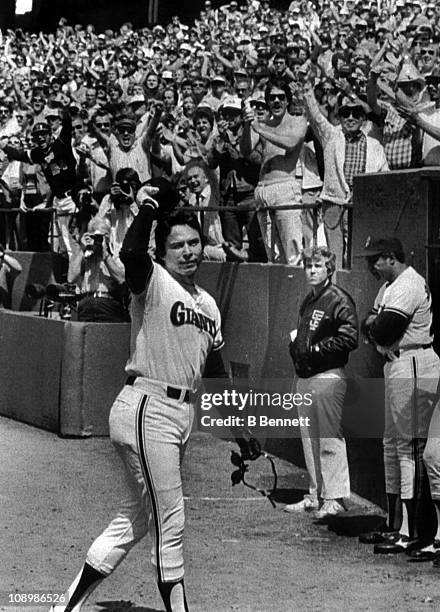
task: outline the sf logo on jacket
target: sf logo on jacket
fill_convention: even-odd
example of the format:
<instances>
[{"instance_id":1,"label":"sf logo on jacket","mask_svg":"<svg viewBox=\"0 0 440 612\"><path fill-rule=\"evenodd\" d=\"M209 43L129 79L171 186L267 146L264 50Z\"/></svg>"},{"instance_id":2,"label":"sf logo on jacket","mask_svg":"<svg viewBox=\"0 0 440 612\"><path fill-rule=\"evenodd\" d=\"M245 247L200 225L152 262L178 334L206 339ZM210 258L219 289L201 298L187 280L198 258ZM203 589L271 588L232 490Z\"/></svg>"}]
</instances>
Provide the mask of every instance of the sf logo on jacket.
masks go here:
<instances>
[{"instance_id":1,"label":"sf logo on jacket","mask_svg":"<svg viewBox=\"0 0 440 612\"><path fill-rule=\"evenodd\" d=\"M325 313L324 311L315 309L312 314L309 323L309 329L313 331L317 329L319 325L319 324L323 317Z\"/></svg>"}]
</instances>

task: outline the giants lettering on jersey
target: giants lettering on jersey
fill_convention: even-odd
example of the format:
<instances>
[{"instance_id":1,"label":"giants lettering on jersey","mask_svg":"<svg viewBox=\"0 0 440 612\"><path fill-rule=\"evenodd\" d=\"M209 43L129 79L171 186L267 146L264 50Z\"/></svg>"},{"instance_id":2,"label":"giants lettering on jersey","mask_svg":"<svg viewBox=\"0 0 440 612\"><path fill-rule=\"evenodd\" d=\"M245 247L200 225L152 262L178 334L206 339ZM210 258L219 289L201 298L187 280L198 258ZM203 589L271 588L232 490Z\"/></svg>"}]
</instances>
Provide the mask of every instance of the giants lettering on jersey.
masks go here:
<instances>
[{"instance_id":1,"label":"giants lettering on jersey","mask_svg":"<svg viewBox=\"0 0 440 612\"><path fill-rule=\"evenodd\" d=\"M311 330L315 330L318 328L319 324L323 317L325 313L324 311L320 310L314 310L311 316L311 318L309 324L309 329Z\"/></svg>"},{"instance_id":2,"label":"giants lettering on jersey","mask_svg":"<svg viewBox=\"0 0 440 612\"><path fill-rule=\"evenodd\" d=\"M171 309L170 315L170 319L173 325L180 326L187 324L196 326L200 330L205 331L214 338L216 333L215 322L214 320L203 314L196 312L192 308L186 307L183 302L177 301L179 302L174 303Z\"/></svg>"}]
</instances>

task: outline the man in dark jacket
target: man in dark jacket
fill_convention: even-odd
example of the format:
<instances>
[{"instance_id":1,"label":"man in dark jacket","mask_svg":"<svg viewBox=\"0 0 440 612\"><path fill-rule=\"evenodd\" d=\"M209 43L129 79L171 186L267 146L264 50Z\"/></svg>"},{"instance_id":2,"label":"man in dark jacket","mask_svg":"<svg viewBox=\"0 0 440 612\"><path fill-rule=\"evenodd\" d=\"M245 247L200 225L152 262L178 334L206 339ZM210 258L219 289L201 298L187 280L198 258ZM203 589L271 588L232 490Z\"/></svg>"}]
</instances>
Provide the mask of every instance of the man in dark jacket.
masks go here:
<instances>
[{"instance_id":1,"label":"man in dark jacket","mask_svg":"<svg viewBox=\"0 0 440 612\"><path fill-rule=\"evenodd\" d=\"M309 417L310 426L301 429L301 433L305 458L310 480L309 492L300 503L286 505L285 512L296 512L317 510L316 518L323 519L336 515L345 510L344 499L350 495L349 474L345 442L342 432L342 413L347 384L344 371L351 350L356 349L358 342L358 324L355 306L351 297L339 287L332 284L331 279L335 269L335 255L322 246L303 251L302 257L307 281L311 289L300 307L298 329L291 333L290 351L297 375L297 392L303 396L311 393L313 398L312 404L299 406L299 417Z\"/></svg>"}]
</instances>

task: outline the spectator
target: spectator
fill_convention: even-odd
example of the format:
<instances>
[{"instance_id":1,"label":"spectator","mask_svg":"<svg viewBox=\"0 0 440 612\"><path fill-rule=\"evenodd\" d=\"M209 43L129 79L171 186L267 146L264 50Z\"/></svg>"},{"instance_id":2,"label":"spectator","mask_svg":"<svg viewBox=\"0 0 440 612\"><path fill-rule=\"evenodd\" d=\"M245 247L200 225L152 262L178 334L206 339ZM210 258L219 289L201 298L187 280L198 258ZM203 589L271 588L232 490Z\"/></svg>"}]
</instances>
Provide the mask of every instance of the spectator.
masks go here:
<instances>
[{"instance_id":1,"label":"spectator","mask_svg":"<svg viewBox=\"0 0 440 612\"><path fill-rule=\"evenodd\" d=\"M116 124L116 142L112 139L95 125L95 130L98 140L101 145L108 153L111 174L114 179L118 170L123 168L130 167L137 171L142 182L146 181L151 178L150 161L150 147L155 130L159 122L163 107L162 102L155 102L154 110L154 114L143 135L139 139L135 139L136 123L135 119L130 116L121 117Z\"/></svg>"},{"instance_id":2,"label":"spectator","mask_svg":"<svg viewBox=\"0 0 440 612\"><path fill-rule=\"evenodd\" d=\"M52 213L49 209L51 198L51 190L40 165L36 164L29 164L25 162L19 162L20 166L20 183L22 187L20 200L19 227L19 235L22 250L40 252L50 251L49 234Z\"/></svg>"},{"instance_id":3,"label":"spectator","mask_svg":"<svg viewBox=\"0 0 440 612\"><path fill-rule=\"evenodd\" d=\"M17 149L0 143L4 151L9 158L27 163L40 165L53 195L53 203L56 213L56 219L59 231L60 249L66 252L70 260L73 250L73 240L69 230L69 223L75 209L75 205L71 196L76 184L76 164L71 145L72 138L71 117L68 112L64 111L61 131L58 137L52 135L48 124L39 123L34 126L32 133L35 140L35 146L28 152L22 149Z\"/></svg>"},{"instance_id":4,"label":"spectator","mask_svg":"<svg viewBox=\"0 0 440 612\"><path fill-rule=\"evenodd\" d=\"M124 240L126 233L138 211L136 203L136 196L141 184L137 172L130 168L123 168L117 172L115 180L110 189L110 193L104 197L100 206L98 216L106 219L110 222L109 245L110 250L114 258L118 258L120 249Z\"/></svg>"},{"instance_id":5,"label":"spectator","mask_svg":"<svg viewBox=\"0 0 440 612\"><path fill-rule=\"evenodd\" d=\"M241 154L247 158L258 145L262 147L263 157L260 173L260 179L255 192L257 203L264 206L282 206L288 204L300 204L301 186L295 179L295 170L306 131L306 120L302 117L292 117L286 112L292 98L291 89L282 81L273 81L266 87L265 98L271 117L264 123L260 123L249 105L244 116L244 127L241 140ZM298 263L302 244L301 210L280 210L274 212L272 219L278 234L278 246L282 262L294 265ZM265 224L263 218L263 229Z\"/></svg>"},{"instance_id":6,"label":"spectator","mask_svg":"<svg viewBox=\"0 0 440 612\"><path fill-rule=\"evenodd\" d=\"M19 125L17 121L13 116L12 107L12 103L8 101L4 99L0 99L0 138L15 135L19 133L20 129Z\"/></svg>"},{"instance_id":7,"label":"spectator","mask_svg":"<svg viewBox=\"0 0 440 612\"><path fill-rule=\"evenodd\" d=\"M78 302L78 320L85 322L121 322L128 321L128 313L123 303L124 268L121 262L111 254L109 245L110 239L110 222L106 219L96 217L90 221L87 230L80 239L81 245L77 245L69 270L69 282L77 284L84 297Z\"/></svg>"},{"instance_id":8,"label":"spectator","mask_svg":"<svg viewBox=\"0 0 440 612\"><path fill-rule=\"evenodd\" d=\"M219 206L219 201L218 188L216 184L215 176L209 170L206 164L203 160L194 159L187 164L185 171L186 180L191 194L189 201L190 205L200 207ZM198 214L205 241L203 252L204 259L212 261L226 261L226 253L223 247L224 242L219 213L214 211L198 212Z\"/></svg>"},{"instance_id":9,"label":"spectator","mask_svg":"<svg viewBox=\"0 0 440 612\"><path fill-rule=\"evenodd\" d=\"M384 171L389 168L382 145L376 140L364 134L362 128L366 118L364 106L356 99L341 94L338 101L338 113L341 123L338 127L332 125L324 116L318 106L310 81L306 87L304 99L311 125L323 148L325 171L323 187L320 196L322 203L323 219L328 247L345 266L348 262L348 246L347 242L348 212L343 206L352 202L353 178L355 174Z\"/></svg>"},{"instance_id":10,"label":"spectator","mask_svg":"<svg viewBox=\"0 0 440 612\"><path fill-rule=\"evenodd\" d=\"M222 216L222 226L225 243L224 248L228 255L228 260L248 261L268 261L255 212L251 210L240 210L247 207L255 208L254 190L256 186L261 165L262 153L256 148L246 160L240 153L240 142L242 130L241 113L241 100L237 97L230 96L224 100L219 110L218 135L214 139L211 147L208 152L208 162L211 168L220 168L220 192L224 206L235 206L237 211L223 211ZM249 242L249 246L247 254L243 249L243 231L245 227Z\"/></svg>"}]
</instances>

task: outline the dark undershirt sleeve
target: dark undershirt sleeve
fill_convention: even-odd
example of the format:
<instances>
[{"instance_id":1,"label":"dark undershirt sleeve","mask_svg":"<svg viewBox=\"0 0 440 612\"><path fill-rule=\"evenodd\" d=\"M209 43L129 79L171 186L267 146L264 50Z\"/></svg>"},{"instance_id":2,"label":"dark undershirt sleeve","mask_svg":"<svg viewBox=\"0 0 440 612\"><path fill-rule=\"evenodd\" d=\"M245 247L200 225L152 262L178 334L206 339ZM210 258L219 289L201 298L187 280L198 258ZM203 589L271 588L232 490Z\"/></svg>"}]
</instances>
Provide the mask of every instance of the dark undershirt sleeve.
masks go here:
<instances>
[{"instance_id":1,"label":"dark undershirt sleeve","mask_svg":"<svg viewBox=\"0 0 440 612\"><path fill-rule=\"evenodd\" d=\"M386 347L392 345L402 337L410 322L410 318L403 313L392 312L384 310L377 317L369 329L369 335L378 345Z\"/></svg>"},{"instance_id":2,"label":"dark undershirt sleeve","mask_svg":"<svg viewBox=\"0 0 440 612\"><path fill-rule=\"evenodd\" d=\"M143 205L140 209L127 232L119 256L125 268L126 281L132 293L139 294L143 292L147 285L153 269L153 263L148 253L148 247L150 234L155 212L151 206Z\"/></svg>"},{"instance_id":3,"label":"dark undershirt sleeve","mask_svg":"<svg viewBox=\"0 0 440 612\"><path fill-rule=\"evenodd\" d=\"M227 379L228 377L225 368L221 352L221 350L212 350L208 355L204 371L203 378L218 378Z\"/></svg>"}]
</instances>

